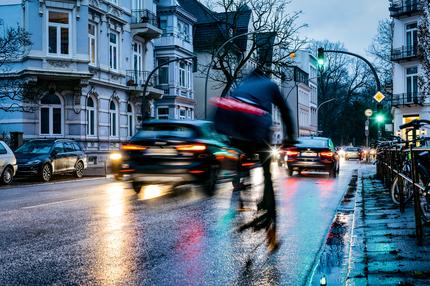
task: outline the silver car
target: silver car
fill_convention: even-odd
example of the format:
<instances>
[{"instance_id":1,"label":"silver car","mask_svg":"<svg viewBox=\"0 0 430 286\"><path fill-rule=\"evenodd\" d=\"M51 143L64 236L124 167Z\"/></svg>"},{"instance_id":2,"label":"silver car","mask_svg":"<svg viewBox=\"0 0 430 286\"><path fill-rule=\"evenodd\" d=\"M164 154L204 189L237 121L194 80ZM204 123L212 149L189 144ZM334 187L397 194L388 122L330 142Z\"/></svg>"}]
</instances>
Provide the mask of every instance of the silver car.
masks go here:
<instances>
[{"instance_id":1,"label":"silver car","mask_svg":"<svg viewBox=\"0 0 430 286\"><path fill-rule=\"evenodd\" d=\"M16 158L13 152L4 141L0 141L0 172L1 176L0 179L0 183L5 184L9 184L12 182L17 170Z\"/></svg>"}]
</instances>

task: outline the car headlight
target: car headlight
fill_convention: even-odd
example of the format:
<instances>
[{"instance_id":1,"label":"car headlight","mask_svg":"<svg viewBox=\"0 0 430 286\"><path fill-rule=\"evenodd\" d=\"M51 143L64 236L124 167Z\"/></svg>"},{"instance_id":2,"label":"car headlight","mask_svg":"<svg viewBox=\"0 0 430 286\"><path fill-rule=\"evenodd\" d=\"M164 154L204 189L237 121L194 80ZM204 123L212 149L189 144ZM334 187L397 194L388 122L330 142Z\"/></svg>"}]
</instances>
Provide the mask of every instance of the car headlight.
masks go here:
<instances>
[{"instance_id":1,"label":"car headlight","mask_svg":"<svg viewBox=\"0 0 430 286\"><path fill-rule=\"evenodd\" d=\"M115 161L121 160L122 158L122 154L118 152L113 152L115 153L111 153L110 156L110 160Z\"/></svg>"},{"instance_id":2,"label":"car headlight","mask_svg":"<svg viewBox=\"0 0 430 286\"><path fill-rule=\"evenodd\" d=\"M271 156L273 157L277 157L276 158L280 156L280 152L279 148L273 147L270 152L271 152Z\"/></svg>"},{"instance_id":3,"label":"car headlight","mask_svg":"<svg viewBox=\"0 0 430 286\"><path fill-rule=\"evenodd\" d=\"M41 161L39 160L34 160L30 161L26 164L31 165L35 165L41 163Z\"/></svg>"}]
</instances>

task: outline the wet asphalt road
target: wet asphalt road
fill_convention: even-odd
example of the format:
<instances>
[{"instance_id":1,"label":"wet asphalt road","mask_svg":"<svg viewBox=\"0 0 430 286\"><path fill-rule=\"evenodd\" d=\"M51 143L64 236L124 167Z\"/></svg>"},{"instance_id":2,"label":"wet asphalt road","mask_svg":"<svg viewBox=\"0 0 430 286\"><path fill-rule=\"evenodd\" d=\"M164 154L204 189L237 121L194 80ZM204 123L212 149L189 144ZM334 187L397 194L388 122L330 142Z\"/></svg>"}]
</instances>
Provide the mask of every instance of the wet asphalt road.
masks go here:
<instances>
[{"instance_id":1,"label":"wet asphalt road","mask_svg":"<svg viewBox=\"0 0 430 286\"><path fill-rule=\"evenodd\" d=\"M203 197L198 190L182 190L180 195L170 196L148 200L148 196L158 194L159 189L147 188L138 196L124 183L103 179L91 179L79 181L31 185L22 187L0 188L0 285L38 285L42 284L73 285L303 285L309 273L335 213L336 208L349 182L353 169L360 167L357 162L343 162L338 179L331 179L325 174L306 174L302 177L294 176L289 179L282 168L274 167L274 175L278 201L279 233L282 244L278 251L270 255L265 245L263 233L246 232L238 233L235 229L242 223L252 219L253 211L236 213L238 194L231 192L231 184L220 184L217 195L212 198ZM254 173L254 198L247 197L248 202L257 199L261 190L261 175L257 169Z\"/></svg>"}]
</instances>

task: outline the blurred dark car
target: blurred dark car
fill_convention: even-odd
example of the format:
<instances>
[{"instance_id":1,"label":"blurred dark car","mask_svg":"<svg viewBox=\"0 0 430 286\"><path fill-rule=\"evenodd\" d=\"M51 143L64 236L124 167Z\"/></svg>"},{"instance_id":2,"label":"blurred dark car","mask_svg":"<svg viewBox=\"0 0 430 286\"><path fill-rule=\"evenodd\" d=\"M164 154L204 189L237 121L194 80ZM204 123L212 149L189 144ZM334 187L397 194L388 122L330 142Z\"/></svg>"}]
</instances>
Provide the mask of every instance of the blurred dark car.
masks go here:
<instances>
[{"instance_id":1,"label":"blurred dark car","mask_svg":"<svg viewBox=\"0 0 430 286\"><path fill-rule=\"evenodd\" d=\"M35 139L27 142L18 148L15 152L18 167L17 176L27 176L38 177L43 181L48 182L54 174L67 173L73 173L76 177L80 178L82 177L87 166L87 157L79 144L73 140L61 139Z\"/></svg>"},{"instance_id":2,"label":"blurred dark car","mask_svg":"<svg viewBox=\"0 0 430 286\"><path fill-rule=\"evenodd\" d=\"M231 147L227 137L216 132L212 122L204 121L196 121L154 120L145 122L141 130L126 143L122 147L123 164L120 172L124 173L124 178L130 180L135 191L139 192L142 185L166 183L176 186L181 184L194 183L202 185L208 194L213 194L218 177L233 177L236 173L238 161L241 152L237 149Z\"/></svg>"},{"instance_id":3,"label":"blurred dark car","mask_svg":"<svg viewBox=\"0 0 430 286\"><path fill-rule=\"evenodd\" d=\"M294 171L297 171L300 175L303 170L304 171L312 170L327 171L331 177L335 177L339 171L339 156L336 151L333 143L331 139L323 137L301 137L297 140L301 143L297 143L295 147L287 148L283 154L284 162L286 162L288 169L288 175L292 176Z\"/></svg>"},{"instance_id":4,"label":"blurred dark car","mask_svg":"<svg viewBox=\"0 0 430 286\"><path fill-rule=\"evenodd\" d=\"M361 148L357 147L347 147L344 149L345 153L345 160L355 159L360 160L362 157L362 152Z\"/></svg>"}]
</instances>

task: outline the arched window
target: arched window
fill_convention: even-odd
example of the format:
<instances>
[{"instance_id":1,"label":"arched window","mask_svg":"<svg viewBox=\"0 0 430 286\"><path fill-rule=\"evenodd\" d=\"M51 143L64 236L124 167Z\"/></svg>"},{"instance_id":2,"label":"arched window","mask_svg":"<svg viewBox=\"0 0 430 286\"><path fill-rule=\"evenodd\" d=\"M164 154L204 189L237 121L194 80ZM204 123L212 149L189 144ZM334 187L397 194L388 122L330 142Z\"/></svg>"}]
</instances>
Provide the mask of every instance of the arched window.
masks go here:
<instances>
[{"instance_id":1,"label":"arched window","mask_svg":"<svg viewBox=\"0 0 430 286\"><path fill-rule=\"evenodd\" d=\"M87 98L87 106L86 110L87 110L86 114L87 124L87 135L94 136L96 135L96 108L94 99L91 96Z\"/></svg>"},{"instance_id":2,"label":"arched window","mask_svg":"<svg viewBox=\"0 0 430 286\"><path fill-rule=\"evenodd\" d=\"M49 93L43 97L40 101L40 135L63 135L63 124L64 120L63 115L63 105L61 99L54 93Z\"/></svg>"},{"instance_id":3,"label":"arched window","mask_svg":"<svg viewBox=\"0 0 430 286\"><path fill-rule=\"evenodd\" d=\"M112 100L110 103L109 113L110 121L110 136L112 136L117 137L119 134L118 130L118 118L119 120L118 112L118 108L116 103Z\"/></svg>"},{"instance_id":4,"label":"arched window","mask_svg":"<svg viewBox=\"0 0 430 286\"><path fill-rule=\"evenodd\" d=\"M128 103L127 108L127 120L128 132L128 136L133 136L135 131L134 128L134 114L133 107L131 103Z\"/></svg>"}]
</instances>

